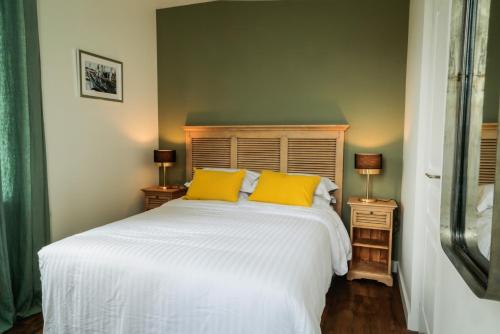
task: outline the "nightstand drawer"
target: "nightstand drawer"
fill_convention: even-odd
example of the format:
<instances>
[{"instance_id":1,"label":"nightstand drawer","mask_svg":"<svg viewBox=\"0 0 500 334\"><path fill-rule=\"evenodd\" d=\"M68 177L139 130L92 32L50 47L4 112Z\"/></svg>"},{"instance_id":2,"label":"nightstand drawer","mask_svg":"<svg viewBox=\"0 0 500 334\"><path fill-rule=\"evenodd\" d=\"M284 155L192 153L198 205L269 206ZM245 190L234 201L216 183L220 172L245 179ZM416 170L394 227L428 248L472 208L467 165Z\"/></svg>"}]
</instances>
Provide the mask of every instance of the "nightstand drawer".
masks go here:
<instances>
[{"instance_id":1,"label":"nightstand drawer","mask_svg":"<svg viewBox=\"0 0 500 334\"><path fill-rule=\"evenodd\" d=\"M367 227L386 228L391 228L391 214L392 213L378 210L362 209L364 210L357 209L352 210L352 220L353 226Z\"/></svg>"},{"instance_id":2,"label":"nightstand drawer","mask_svg":"<svg viewBox=\"0 0 500 334\"><path fill-rule=\"evenodd\" d=\"M170 198L172 197L161 196L155 195L157 196L146 196L146 202L148 207L151 208L158 207L172 199Z\"/></svg>"},{"instance_id":3,"label":"nightstand drawer","mask_svg":"<svg viewBox=\"0 0 500 334\"><path fill-rule=\"evenodd\" d=\"M172 199L172 196L168 194L169 195L159 194L151 194L146 196L148 200L152 201L156 200L167 201Z\"/></svg>"},{"instance_id":4,"label":"nightstand drawer","mask_svg":"<svg viewBox=\"0 0 500 334\"><path fill-rule=\"evenodd\" d=\"M184 196L186 192L185 188L181 187L175 187L165 188L157 187L150 187L141 190L144 192L145 196L144 206L145 210L149 210L160 206L167 202Z\"/></svg>"}]
</instances>

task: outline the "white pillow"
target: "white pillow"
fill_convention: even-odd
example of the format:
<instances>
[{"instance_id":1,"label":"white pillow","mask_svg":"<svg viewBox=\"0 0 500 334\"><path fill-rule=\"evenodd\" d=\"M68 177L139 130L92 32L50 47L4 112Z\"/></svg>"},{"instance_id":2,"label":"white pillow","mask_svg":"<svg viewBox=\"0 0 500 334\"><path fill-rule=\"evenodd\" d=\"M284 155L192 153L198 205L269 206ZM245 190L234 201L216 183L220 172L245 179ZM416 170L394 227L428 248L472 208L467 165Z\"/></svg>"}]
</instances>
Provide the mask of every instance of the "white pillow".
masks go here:
<instances>
[{"instance_id":1,"label":"white pillow","mask_svg":"<svg viewBox=\"0 0 500 334\"><path fill-rule=\"evenodd\" d=\"M331 201L319 196L314 196L312 206L313 208L317 208L321 209L325 208L328 209L332 209L332 207L330 205Z\"/></svg>"},{"instance_id":2,"label":"white pillow","mask_svg":"<svg viewBox=\"0 0 500 334\"><path fill-rule=\"evenodd\" d=\"M336 197L332 195L331 196L330 202L333 204L336 204Z\"/></svg>"},{"instance_id":3,"label":"white pillow","mask_svg":"<svg viewBox=\"0 0 500 334\"><path fill-rule=\"evenodd\" d=\"M240 189L240 192L251 193L255 190L256 187L258 182L256 181L260 178L260 173L248 170L245 169L245 176ZM222 168L204 168L202 169L208 170L228 172L235 172L240 170L242 169ZM191 181L185 183L185 186L189 188Z\"/></svg>"},{"instance_id":4,"label":"white pillow","mask_svg":"<svg viewBox=\"0 0 500 334\"><path fill-rule=\"evenodd\" d=\"M486 185L481 185L479 186L477 207L477 212L480 213L484 212L485 210L493 208L494 196L494 184L484 184Z\"/></svg>"}]
</instances>

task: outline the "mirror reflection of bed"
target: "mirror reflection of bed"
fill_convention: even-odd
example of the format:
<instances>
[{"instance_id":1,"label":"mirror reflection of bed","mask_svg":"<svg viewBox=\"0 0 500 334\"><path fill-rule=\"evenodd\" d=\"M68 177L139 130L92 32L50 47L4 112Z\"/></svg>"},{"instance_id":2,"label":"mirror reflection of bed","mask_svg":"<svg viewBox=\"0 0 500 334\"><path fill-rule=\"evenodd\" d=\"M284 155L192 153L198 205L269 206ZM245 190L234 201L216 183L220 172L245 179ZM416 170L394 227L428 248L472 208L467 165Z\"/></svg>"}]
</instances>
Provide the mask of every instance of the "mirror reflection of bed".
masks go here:
<instances>
[{"instance_id":1,"label":"mirror reflection of bed","mask_svg":"<svg viewBox=\"0 0 500 334\"><path fill-rule=\"evenodd\" d=\"M476 206L477 244L481 255L489 261L491 244L491 233L493 210L494 190L496 163L497 131L497 123L483 123L482 129L480 149L479 184Z\"/></svg>"},{"instance_id":2,"label":"mirror reflection of bed","mask_svg":"<svg viewBox=\"0 0 500 334\"><path fill-rule=\"evenodd\" d=\"M486 66L486 71L484 79L484 90L473 90L473 97L482 102L481 114L482 122L480 148L479 177L479 187L477 191L476 213L477 241L477 247L481 256L489 262L490 257L491 235L493 208L495 175L496 171L497 126L500 104L500 26L499 22L500 14L500 8L496 2L493 2L490 10L487 47Z\"/></svg>"}]
</instances>

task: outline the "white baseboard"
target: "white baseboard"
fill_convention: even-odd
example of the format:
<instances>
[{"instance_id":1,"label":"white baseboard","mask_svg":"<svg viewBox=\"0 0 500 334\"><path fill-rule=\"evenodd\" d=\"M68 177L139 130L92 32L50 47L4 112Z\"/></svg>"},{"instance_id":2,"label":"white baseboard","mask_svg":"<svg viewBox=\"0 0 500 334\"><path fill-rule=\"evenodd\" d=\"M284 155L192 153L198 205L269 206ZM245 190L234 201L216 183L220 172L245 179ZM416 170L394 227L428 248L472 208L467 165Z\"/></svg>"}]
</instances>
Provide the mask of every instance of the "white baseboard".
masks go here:
<instances>
[{"instance_id":1,"label":"white baseboard","mask_svg":"<svg viewBox=\"0 0 500 334\"><path fill-rule=\"evenodd\" d=\"M393 274L397 274L398 272L398 270L399 266L398 261L392 261L391 268Z\"/></svg>"},{"instance_id":2,"label":"white baseboard","mask_svg":"<svg viewBox=\"0 0 500 334\"><path fill-rule=\"evenodd\" d=\"M422 311L423 317L422 316L424 323L426 331L425 333L428 334L432 334L432 331L430 330L428 322L425 316L425 312L424 314Z\"/></svg>"},{"instance_id":3,"label":"white baseboard","mask_svg":"<svg viewBox=\"0 0 500 334\"><path fill-rule=\"evenodd\" d=\"M402 271L398 270L398 277L400 292L401 297L403 306L404 313L406 321L407 325L408 323L408 317L409 311L411 307L410 302L408 297L407 286L406 286Z\"/></svg>"}]
</instances>

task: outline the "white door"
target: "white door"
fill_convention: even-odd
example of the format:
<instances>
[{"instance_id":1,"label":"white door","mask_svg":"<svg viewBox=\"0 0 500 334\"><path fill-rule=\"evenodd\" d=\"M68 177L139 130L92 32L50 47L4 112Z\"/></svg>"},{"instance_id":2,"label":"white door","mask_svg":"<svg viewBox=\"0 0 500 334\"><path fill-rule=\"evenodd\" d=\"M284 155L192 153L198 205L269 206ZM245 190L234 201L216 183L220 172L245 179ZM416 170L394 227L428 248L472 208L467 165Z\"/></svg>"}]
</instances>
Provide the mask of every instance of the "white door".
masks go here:
<instances>
[{"instance_id":1,"label":"white door","mask_svg":"<svg viewBox=\"0 0 500 334\"><path fill-rule=\"evenodd\" d=\"M443 257L440 241L440 220L441 176L443 161L444 127L448 70L448 63L451 5L451 0L433 0L426 3L426 26L424 34L424 60L423 67L428 74L422 77L428 78L422 101L425 101L422 117L421 130L424 135L422 166L424 170L422 174L422 225L423 246L421 290L422 294L420 308L421 329L429 333L435 333L436 305L438 301L435 297L438 291L439 259Z\"/></svg>"}]
</instances>

